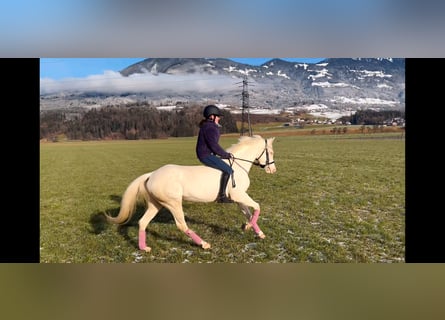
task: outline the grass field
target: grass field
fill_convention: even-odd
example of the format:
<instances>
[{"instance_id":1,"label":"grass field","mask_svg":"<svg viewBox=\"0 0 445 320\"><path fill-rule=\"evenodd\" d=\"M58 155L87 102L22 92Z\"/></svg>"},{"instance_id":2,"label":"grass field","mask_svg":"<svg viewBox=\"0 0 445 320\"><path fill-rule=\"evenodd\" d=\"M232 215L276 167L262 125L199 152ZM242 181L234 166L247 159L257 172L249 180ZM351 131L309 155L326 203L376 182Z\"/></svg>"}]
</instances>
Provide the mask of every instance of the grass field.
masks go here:
<instances>
[{"instance_id":1,"label":"grass field","mask_svg":"<svg viewBox=\"0 0 445 320\"><path fill-rule=\"evenodd\" d=\"M137 247L138 219L144 210L141 206L128 226L120 227L106 223L102 217L103 211L117 216L122 194L134 178L168 163L198 166L194 151L196 138L173 138L162 140L44 143L40 144L40 262L45 263L262 263L336 262L367 263L373 262L396 263L404 262L405 248L405 139L400 139L400 133L325 135L289 135L284 132L274 132L266 128L259 133L264 137L278 136L274 143L277 173L271 176L258 167L253 167L250 172L251 185L248 194L262 206L258 224L266 235L264 240L256 238L253 231L243 232L240 228L245 219L235 204L183 203L187 224L213 246L209 251L195 245L187 236L177 229L170 213L163 209L149 225L147 232L147 243L153 250L149 253L141 252ZM226 148L237 141L239 135L228 135L221 138L221 145Z\"/></svg>"}]
</instances>

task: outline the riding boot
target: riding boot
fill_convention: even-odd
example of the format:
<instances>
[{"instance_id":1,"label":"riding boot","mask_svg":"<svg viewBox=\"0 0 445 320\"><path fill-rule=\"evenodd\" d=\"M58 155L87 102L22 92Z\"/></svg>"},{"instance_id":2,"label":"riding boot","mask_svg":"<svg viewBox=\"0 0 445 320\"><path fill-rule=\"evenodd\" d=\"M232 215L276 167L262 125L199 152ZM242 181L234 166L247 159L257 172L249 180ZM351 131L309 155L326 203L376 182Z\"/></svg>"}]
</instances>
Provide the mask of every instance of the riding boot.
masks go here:
<instances>
[{"instance_id":1,"label":"riding boot","mask_svg":"<svg viewBox=\"0 0 445 320\"><path fill-rule=\"evenodd\" d=\"M220 187L217 200L218 203L234 203L234 201L230 199L226 196L225 192L230 176L228 173L224 172L223 171L220 182Z\"/></svg>"}]
</instances>

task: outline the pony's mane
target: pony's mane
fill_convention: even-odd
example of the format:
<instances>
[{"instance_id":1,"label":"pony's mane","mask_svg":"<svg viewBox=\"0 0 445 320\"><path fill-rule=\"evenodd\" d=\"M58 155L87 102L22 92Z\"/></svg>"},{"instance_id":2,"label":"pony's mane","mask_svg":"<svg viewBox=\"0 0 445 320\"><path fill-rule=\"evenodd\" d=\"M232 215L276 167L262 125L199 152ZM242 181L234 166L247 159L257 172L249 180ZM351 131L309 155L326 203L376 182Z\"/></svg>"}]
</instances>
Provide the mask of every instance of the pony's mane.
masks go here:
<instances>
[{"instance_id":1,"label":"pony's mane","mask_svg":"<svg viewBox=\"0 0 445 320\"><path fill-rule=\"evenodd\" d=\"M252 136L242 136L238 139L238 143L234 144L231 144L233 145L226 150L229 152L235 152L233 151L239 150L239 148L246 145L255 143L260 140L264 140L263 139L260 135L254 135Z\"/></svg>"}]
</instances>

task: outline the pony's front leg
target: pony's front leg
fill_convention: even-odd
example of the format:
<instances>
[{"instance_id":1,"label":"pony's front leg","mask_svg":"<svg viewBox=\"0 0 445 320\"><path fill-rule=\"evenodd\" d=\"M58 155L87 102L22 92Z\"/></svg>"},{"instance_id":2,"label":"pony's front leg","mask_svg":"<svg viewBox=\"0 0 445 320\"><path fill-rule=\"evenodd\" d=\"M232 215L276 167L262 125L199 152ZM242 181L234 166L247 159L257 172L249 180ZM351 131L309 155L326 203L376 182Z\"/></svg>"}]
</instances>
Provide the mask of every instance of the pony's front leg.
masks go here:
<instances>
[{"instance_id":1,"label":"pony's front leg","mask_svg":"<svg viewBox=\"0 0 445 320\"><path fill-rule=\"evenodd\" d=\"M188 228L185 232L185 234L191 238L195 244L199 245L204 249L210 249L211 245L205 241L200 238L193 230L189 229Z\"/></svg>"},{"instance_id":2,"label":"pony's front leg","mask_svg":"<svg viewBox=\"0 0 445 320\"><path fill-rule=\"evenodd\" d=\"M238 203L238 205L245 217L247 222L251 220L252 214L248 206L245 205L241 203Z\"/></svg>"},{"instance_id":3,"label":"pony's front leg","mask_svg":"<svg viewBox=\"0 0 445 320\"><path fill-rule=\"evenodd\" d=\"M266 237L265 235L259 227L257 223L258 217L259 217L260 209L258 209L254 211L254 213L251 218L247 223L243 224L242 229L245 231L247 231L251 229L252 228L259 238L263 239Z\"/></svg>"},{"instance_id":4,"label":"pony's front leg","mask_svg":"<svg viewBox=\"0 0 445 320\"><path fill-rule=\"evenodd\" d=\"M260 207L258 203L254 201L246 194L245 194L234 200L239 203L238 204L245 216L248 220L247 223L243 224L242 229L246 231L252 228L256 234L259 238L264 239L265 237L264 233L262 232L257 223L260 212ZM249 206L255 209L253 215L252 215L249 209Z\"/></svg>"},{"instance_id":5,"label":"pony's front leg","mask_svg":"<svg viewBox=\"0 0 445 320\"><path fill-rule=\"evenodd\" d=\"M262 232L257 223L258 218L260 213L260 209L255 209L252 217L249 222L249 223L259 238L263 239L266 237L264 233Z\"/></svg>"}]
</instances>

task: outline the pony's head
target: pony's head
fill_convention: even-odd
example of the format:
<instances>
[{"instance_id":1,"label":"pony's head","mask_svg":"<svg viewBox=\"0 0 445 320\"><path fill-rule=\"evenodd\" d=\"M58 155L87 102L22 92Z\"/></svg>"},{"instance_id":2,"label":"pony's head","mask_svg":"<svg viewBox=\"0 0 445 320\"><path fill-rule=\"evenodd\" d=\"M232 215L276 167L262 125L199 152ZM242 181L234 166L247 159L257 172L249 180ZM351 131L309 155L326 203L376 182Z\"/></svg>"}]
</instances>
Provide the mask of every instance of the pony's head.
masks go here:
<instances>
[{"instance_id":1,"label":"pony's head","mask_svg":"<svg viewBox=\"0 0 445 320\"><path fill-rule=\"evenodd\" d=\"M275 137L270 138L264 139L264 148L260 155L256 158L256 161L259 166L265 169L266 173L270 173L271 174L275 173L277 169L275 165L274 158L273 142L275 139Z\"/></svg>"},{"instance_id":2,"label":"pony's head","mask_svg":"<svg viewBox=\"0 0 445 320\"><path fill-rule=\"evenodd\" d=\"M266 173L275 173L277 169L274 162L273 142L275 138L269 138L265 139L258 135L251 136L241 136L238 143L230 147L227 151L231 152L237 156L237 154L242 154L242 157L247 157L246 150L252 151L248 156L252 159L250 162L255 165L257 165L265 169Z\"/></svg>"}]
</instances>

